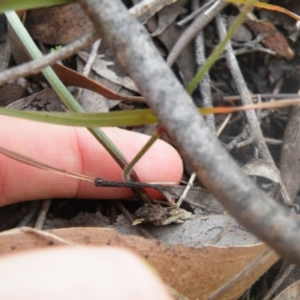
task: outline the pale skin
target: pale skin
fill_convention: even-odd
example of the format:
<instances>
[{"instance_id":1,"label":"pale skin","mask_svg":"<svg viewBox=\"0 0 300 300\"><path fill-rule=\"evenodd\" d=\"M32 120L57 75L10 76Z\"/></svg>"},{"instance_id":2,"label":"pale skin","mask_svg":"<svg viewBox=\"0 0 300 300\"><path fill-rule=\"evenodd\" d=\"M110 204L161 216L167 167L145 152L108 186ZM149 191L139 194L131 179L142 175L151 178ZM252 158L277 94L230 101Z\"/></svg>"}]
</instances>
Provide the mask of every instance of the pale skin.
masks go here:
<instances>
[{"instance_id":1,"label":"pale skin","mask_svg":"<svg viewBox=\"0 0 300 300\"><path fill-rule=\"evenodd\" d=\"M60 248L34 251L0 257L0 277L2 281L0 288L0 299L57 299L106 299L170 299L159 278L152 269L139 258L132 254L122 249L104 248ZM86 129L44 124L1 116L0 137L1 143L4 147L52 165L91 176L103 178L107 180L122 181L122 171L105 150L97 142ZM64 177L31 167L12 160L0 154L0 207L17 202L48 198L72 198L76 197L90 199L116 199L132 197L131 191L127 189L99 188L94 187L92 183ZM176 150L162 141L158 141L137 165L135 169L141 181L146 182L179 182L182 174L182 162ZM130 161L146 142L149 137L139 134L118 129L104 129L107 134ZM158 193L149 189L149 195L158 197Z\"/></svg>"}]
</instances>

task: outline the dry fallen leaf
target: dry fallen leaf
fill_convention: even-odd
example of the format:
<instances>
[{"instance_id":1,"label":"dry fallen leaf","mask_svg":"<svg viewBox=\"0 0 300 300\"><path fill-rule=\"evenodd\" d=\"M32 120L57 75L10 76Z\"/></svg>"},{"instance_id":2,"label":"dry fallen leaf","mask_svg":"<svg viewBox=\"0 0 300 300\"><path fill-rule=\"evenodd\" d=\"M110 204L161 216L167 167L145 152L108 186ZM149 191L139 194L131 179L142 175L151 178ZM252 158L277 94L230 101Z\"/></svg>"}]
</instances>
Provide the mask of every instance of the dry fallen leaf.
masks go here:
<instances>
[{"instance_id":1,"label":"dry fallen leaf","mask_svg":"<svg viewBox=\"0 0 300 300\"><path fill-rule=\"evenodd\" d=\"M24 98L22 98L14 102L7 106L9 108L17 109L22 110L27 110L50 111L54 111L63 112L67 110L67 109L60 99L57 95L52 88L47 88L37 93L36 93Z\"/></svg>"},{"instance_id":2,"label":"dry fallen leaf","mask_svg":"<svg viewBox=\"0 0 300 300\"><path fill-rule=\"evenodd\" d=\"M261 159L253 159L245 165L244 164L243 169L247 175L252 176L258 176L263 177L272 181L275 183L281 183L281 180L280 175L278 169L272 164L269 161Z\"/></svg>"},{"instance_id":3,"label":"dry fallen leaf","mask_svg":"<svg viewBox=\"0 0 300 300\"><path fill-rule=\"evenodd\" d=\"M81 37L85 34L93 30L93 26L90 20L82 10L78 3L70 3L72 4L49 7L28 11L25 25L33 38L39 38L44 44L55 45L65 45Z\"/></svg>"},{"instance_id":4,"label":"dry fallen leaf","mask_svg":"<svg viewBox=\"0 0 300 300\"><path fill-rule=\"evenodd\" d=\"M138 93L139 92L135 84L130 77L127 76L123 77L118 76L114 71L108 68L110 66L114 64L113 62L107 61L103 59L98 55L93 64L92 69L99 75L108 80L124 87L130 90ZM90 55L86 52L79 52L78 55L81 58L86 62L89 56Z\"/></svg>"},{"instance_id":5,"label":"dry fallen leaf","mask_svg":"<svg viewBox=\"0 0 300 300\"><path fill-rule=\"evenodd\" d=\"M286 39L277 29L272 23L256 20L246 20L245 23L254 33L256 35L260 34L261 33L265 33L266 35L262 41L265 47L266 47L276 52L279 57L283 57L289 60L293 58L294 57L294 53L292 49L290 47Z\"/></svg>"},{"instance_id":6,"label":"dry fallen leaf","mask_svg":"<svg viewBox=\"0 0 300 300\"><path fill-rule=\"evenodd\" d=\"M67 229L62 229L50 230L49 232L69 241L84 245L91 245L98 246L102 245L111 246L121 246L131 250L148 260L158 271L166 283L184 295L191 299L207 299L210 294L227 281L248 264L258 255L268 247L264 244L260 244L249 246L221 247L215 246L205 246L198 248L185 246L180 244L172 246L164 244L155 240L150 240L135 236L118 234L115 230L98 228L71 228ZM57 246L64 244L58 240L47 236L24 232L20 229L14 229L0 233L0 255L8 254L13 252ZM260 277L278 258L274 253L271 260L261 266L226 293L223 299L236 299Z\"/></svg>"},{"instance_id":7,"label":"dry fallen leaf","mask_svg":"<svg viewBox=\"0 0 300 300\"><path fill-rule=\"evenodd\" d=\"M160 11L157 14L158 21L158 25L156 29L151 35L152 37L156 36L160 34L170 25L171 25L182 12L184 8L184 7L187 3L187 0L178 0L170 5L166 6Z\"/></svg>"}]
</instances>

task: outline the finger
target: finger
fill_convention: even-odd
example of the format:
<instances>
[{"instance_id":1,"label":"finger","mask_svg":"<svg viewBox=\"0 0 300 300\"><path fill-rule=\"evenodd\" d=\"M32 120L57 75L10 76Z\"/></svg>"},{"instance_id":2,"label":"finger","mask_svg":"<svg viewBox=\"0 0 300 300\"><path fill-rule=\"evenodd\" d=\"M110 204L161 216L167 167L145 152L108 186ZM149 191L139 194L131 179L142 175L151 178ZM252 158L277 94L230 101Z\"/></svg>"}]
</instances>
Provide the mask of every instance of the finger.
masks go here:
<instances>
[{"instance_id":1,"label":"finger","mask_svg":"<svg viewBox=\"0 0 300 300\"><path fill-rule=\"evenodd\" d=\"M107 152L85 128L77 128L40 123L1 116L0 139L4 147L34 158L50 165L95 177L100 177L107 180L122 181L122 170ZM73 198L73 197L102 199L119 198L124 198L132 196L130 189L110 188L95 188L92 183L61 176L31 167L12 160L0 154L0 206L16 202L46 198ZM145 182L158 181L178 182L182 174L182 162L175 149L162 141L157 141L154 145L134 168L141 181ZM104 131L125 156L129 162L150 138L144 135L115 128L106 128Z\"/></svg>"},{"instance_id":2,"label":"finger","mask_svg":"<svg viewBox=\"0 0 300 300\"><path fill-rule=\"evenodd\" d=\"M0 275L1 279L0 292L0 299L14 300L15 299L52 299L84 299L88 300L95 299L122 299L127 300L137 299L146 300L150 299L165 300L170 300L160 280L148 265L137 257L127 251L116 248L85 248L66 248L46 249L30 252L5 256L0 259Z\"/></svg>"}]
</instances>

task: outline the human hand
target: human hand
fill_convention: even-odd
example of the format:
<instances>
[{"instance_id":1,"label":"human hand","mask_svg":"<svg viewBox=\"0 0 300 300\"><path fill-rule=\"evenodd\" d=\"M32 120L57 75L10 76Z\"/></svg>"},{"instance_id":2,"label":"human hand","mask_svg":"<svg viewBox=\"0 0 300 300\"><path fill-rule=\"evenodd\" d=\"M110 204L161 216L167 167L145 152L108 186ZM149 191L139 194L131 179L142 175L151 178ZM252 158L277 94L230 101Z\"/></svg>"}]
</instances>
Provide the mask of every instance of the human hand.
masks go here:
<instances>
[{"instance_id":1,"label":"human hand","mask_svg":"<svg viewBox=\"0 0 300 300\"><path fill-rule=\"evenodd\" d=\"M106 180L122 181L122 171L114 160L86 129L54 125L51 125L1 116L0 138L3 146L13 151L20 153L56 167L96 177L100 177ZM0 154L0 162L1 166L0 175L0 207L17 202L47 198L75 198L73 197L96 199L118 199L132 196L130 189L112 188L97 188L91 183L50 173L15 161ZM178 182L182 174L182 165L180 157L173 147L159 140L150 149L134 168L142 182L148 182L171 182ZM149 137L144 135L115 128L104 128L106 133L127 158L130 161L147 141ZM149 190L149 194L158 196L157 191Z\"/></svg>"},{"instance_id":2,"label":"human hand","mask_svg":"<svg viewBox=\"0 0 300 300\"><path fill-rule=\"evenodd\" d=\"M141 260L124 250L112 248L61 248L41 250L0 257L0 274L2 281L0 288L0 299L51 299L156 299L160 300L170 299L159 280ZM5 147L57 167L97 177L101 177L107 180L122 181L122 171L105 150L95 140L86 129L75 128L44 124L10 118L1 116L0 139ZM12 160L0 154L0 206L6 205L17 202L37 199L62 197L69 198L77 197L86 198L125 198L131 196L131 191L127 189L97 188L89 183L67 178L28 166ZM134 169L142 181L168 181L177 182L181 179L182 165L179 155L173 148L159 140L147 153ZM118 129L104 129L107 134L130 161L150 137ZM156 191L149 191L154 195Z\"/></svg>"},{"instance_id":3,"label":"human hand","mask_svg":"<svg viewBox=\"0 0 300 300\"><path fill-rule=\"evenodd\" d=\"M11 300L27 299L34 300L83 300L93 300L97 299L108 300L171 300L159 278L149 265L134 255L120 248L108 247L76 247L72 248L66 247L57 247L57 248L32 251L23 253L4 256L0 257L0 274L1 278L0 293L0 299Z\"/></svg>"}]
</instances>

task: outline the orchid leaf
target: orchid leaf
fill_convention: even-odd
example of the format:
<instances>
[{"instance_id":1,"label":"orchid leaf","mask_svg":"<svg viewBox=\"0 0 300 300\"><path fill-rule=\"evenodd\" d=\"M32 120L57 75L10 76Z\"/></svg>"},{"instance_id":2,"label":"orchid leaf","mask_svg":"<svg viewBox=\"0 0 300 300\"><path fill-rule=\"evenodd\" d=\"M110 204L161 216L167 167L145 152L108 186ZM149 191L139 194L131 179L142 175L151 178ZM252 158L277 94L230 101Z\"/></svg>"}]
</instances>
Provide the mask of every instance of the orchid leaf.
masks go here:
<instances>
[{"instance_id":1,"label":"orchid leaf","mask_svg":"<svg viewBox=\"0 0 300 300\"><path fill-rule=\"evenodd\" d=\"M36 8L63 4L67 4L75 1L71 0L22 0L0 0L0 13L10 10L20 10Z\"/></svg>"},{"instance_id":2,"label":"orchid leaf","mask_svg":"<svg viewBox=\"0 0 300 300\"><path fill-rule=\"evenodd\" d=\"M48 123L72 126L79 126L91 128L93 127L120 126L137 126L155 123L159 121L150 109L144 109L128 111L120 111L105 113L76 113L72 112L68 113L55 113L47 112L23 111L6 108L0 108L0 115L4 115L21 118ZM202 115L228 113L253 109L265 109L286 107L300 104L300 99L290 99L288 100L281 100L270 102L265 102L246 106L226 107L199 108L199 111Z\"/></svg>"}]
</instances>

